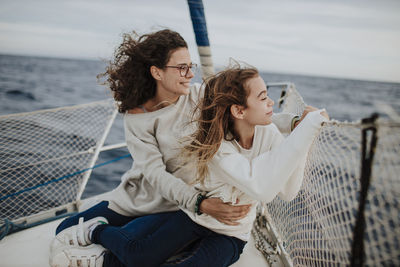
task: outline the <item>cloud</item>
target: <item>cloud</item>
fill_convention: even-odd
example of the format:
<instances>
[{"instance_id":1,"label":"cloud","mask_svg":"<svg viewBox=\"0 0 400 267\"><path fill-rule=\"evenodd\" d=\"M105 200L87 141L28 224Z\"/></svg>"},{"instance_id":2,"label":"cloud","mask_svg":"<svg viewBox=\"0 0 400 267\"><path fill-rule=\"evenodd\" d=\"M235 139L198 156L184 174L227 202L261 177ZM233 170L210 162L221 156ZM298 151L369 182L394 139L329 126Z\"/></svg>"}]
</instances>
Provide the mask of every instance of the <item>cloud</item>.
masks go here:
<instances>
[{"instance_id":1,"label":"cloud","mask_svg":"<svg viewBox=\"0 0 400 267\"><path fill-rule=\"evenodd\" d=\"M210 31L212 46L215 55L219 55L218 51L223 51L266 70L278 72L290 72L317 75L365 79L400 81L400 53L396 47L400 47L400 20L398 15L399 5L389 1L393 5L387 8L382 2L378 5L365 2L350 1L346 2L334 1L281 1L277 2L258 2L259 6L255 7L247 3L236 3L231 13L229 7L218 16L212 11L208 12L208 21L217 27L210 27ZM220 8L215 8L214 12L218 13L222 10L222 6L228 6L226 1L218 1ZM231 40L229 44L224 40Z\"/></svg>"},{"instance_id":2,"label":"cloud","mask_svg":"<svg viewBox=\"0 0 400 267\"><path fill-rule=\"evenodd\" d=\"M392 81L400 81L400 15L400 2L390 0L378 1L336 1L312 0L296 1L292 0L280 1L234 1L222 0L218 1L204 0L205 10L214 62L217 66L226 65L230 56L245 61L263 70L277 72ZM143 33L165 27L179 31L188 42L194 61L198 61L198 57L189 13L186 1L180 0L127 1L123 0L108 1L70 0L59 1L41 0L36 1L24 0L17 1L3 0L0 12L0 53L33 54L67 57L92 58L108 58L121 40L121 33L133 30Z\"/></svg>"},{"instance_id":3,"label":"cloud","mask_svg":"<svg viewBox=\"0 0 400 267\"><path fill-rule=\"evenodd\" d=\"M11 23L0 23L1 40L0 47L0 51L12 53L17 50L20 54L33 55L40 55L82 58L88 58L101 55L109 51L106 47L108 36L101 33L75 29L57 27L49 25L38 25Z\"/></svg>"}]
</instances>

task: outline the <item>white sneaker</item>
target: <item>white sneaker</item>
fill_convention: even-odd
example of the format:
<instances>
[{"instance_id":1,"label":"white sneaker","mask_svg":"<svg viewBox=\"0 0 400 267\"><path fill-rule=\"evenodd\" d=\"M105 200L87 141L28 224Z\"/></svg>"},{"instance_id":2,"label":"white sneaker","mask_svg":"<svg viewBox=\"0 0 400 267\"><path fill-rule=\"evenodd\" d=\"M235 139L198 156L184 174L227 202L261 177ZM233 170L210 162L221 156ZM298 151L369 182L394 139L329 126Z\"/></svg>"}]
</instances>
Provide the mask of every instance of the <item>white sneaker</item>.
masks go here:
<instances>
[{"instance_id":1,"label":"white sneaker","mask_svg":"<svg viewBox=\"0 0 400 267\"><path fill-rule=\"evenodd\" d=\"M92 243L89 237L89 229L91 225L98 224L104 224L108 223L107 219L103 217L96 217L84 222L82 217L80 216L78 225L74 225L67 228L58 233L54 238L51 244L50 249L50 254L52 255L54 251L59 250L57 249L66 246L86 246L92 244Z\"/></svg>"},{"instance_id":2,"label":"white sneaker","mask_svg":"<svg viewBox=\"0 0 400 267\"><path fill-rule=\"evenodd\" d=\"M81 247L71 246L68 245L61 248L56 252L51 257L49 262L51 267L103 267L104 256L106 249L100 245L96 244L92 244L85 247Z\"/></svg>"}]
</instances>

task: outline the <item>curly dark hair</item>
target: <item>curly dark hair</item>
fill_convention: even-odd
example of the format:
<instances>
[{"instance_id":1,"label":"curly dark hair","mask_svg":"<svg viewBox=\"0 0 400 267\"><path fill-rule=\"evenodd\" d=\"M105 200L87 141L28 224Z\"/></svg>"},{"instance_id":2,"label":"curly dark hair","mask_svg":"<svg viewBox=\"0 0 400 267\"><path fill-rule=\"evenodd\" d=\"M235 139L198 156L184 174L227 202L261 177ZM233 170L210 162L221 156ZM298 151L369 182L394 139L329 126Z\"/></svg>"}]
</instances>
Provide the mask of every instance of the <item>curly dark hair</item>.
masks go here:
<instances>
[{"instance_id":1,"label":"curly dark hair","mask_svg":"<svg viewBox=\"0 0 400 267\"><path fill-rule=\"evenodd\" d=\"M161 69L165 67L170 58L171 54L179 48L187 48L187 44L180 34L167 28L153 33L145 34L140 36L135 32L123 34L123 41L114 53L114 61L110 61L105 72L98 75L98 78L105 77L104 85L108 85L113 93L114 98L118 104L118 112L123 113L144 103L156 95L156 83L150 72L150 67L155 66Z\"/></svg>"}]
</instances>

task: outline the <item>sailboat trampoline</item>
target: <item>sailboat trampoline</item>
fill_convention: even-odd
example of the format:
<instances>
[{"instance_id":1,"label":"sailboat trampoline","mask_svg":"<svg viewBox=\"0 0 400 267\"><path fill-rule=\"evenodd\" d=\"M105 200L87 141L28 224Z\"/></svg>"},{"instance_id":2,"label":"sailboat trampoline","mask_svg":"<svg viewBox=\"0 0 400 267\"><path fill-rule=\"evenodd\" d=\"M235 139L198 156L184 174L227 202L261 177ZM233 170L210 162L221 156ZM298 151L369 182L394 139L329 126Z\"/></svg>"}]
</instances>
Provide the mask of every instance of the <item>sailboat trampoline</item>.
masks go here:
<instances>
[{"instance_id":1,"label":"sailboat trampoline","mask_svg":"<svg viewBox=\"0 0 400 267\"><path fill-rule=\"evenodd\" d=\"M235 266L258 260L265 266L346 266L361 257L365 266L394 266L400 264L400 220L399 216L400 174L400 121L372 117L358 122L340 122L334 120L323 125L308 154L303 184L299 194L294 200L287 202L276 197L271 203L260 205L258 215L253 228L251 242L247 245L243 257ZM17 266L25 250L38 250L34 258L47 263L49 242L60 219L94 203L101 195L88 200L81 200L82 194L100 152L105 150L125 146L121 144L104 147L104 141L116 116L116 109L112 101L107 100L88 104L26 113L0 116L0 171L1 175L0 190L0 225L1 229L0 256L7 266ZM292 83L268 84L268 88L279 87L284 89L280 101L281 111L300 114L306 105ZM29 266L44 266L30 261Z\"/></svg>"}]
</instances>

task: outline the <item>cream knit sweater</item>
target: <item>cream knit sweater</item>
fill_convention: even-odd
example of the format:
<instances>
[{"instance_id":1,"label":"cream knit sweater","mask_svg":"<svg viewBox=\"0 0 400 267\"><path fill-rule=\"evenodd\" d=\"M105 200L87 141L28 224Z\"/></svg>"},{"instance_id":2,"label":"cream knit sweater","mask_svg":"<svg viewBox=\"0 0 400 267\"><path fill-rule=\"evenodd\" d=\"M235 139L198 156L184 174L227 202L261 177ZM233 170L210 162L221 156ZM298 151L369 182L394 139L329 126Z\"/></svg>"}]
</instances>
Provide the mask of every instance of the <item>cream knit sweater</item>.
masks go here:
<instances>
[{"instance_id":1,"label":"cream knit sweater","mask_svg":"<svg viewBox=\"0 0 400 267\"><path fill-rule=\"evenodd\" d=\"M284 138L275 125L271 124L267 126L257 126L255 132L251 149L244 149L235 141L224 141L209 165L209 176L204 184L195 186L206 192L208 197L217 197L227 202L242 204L252 204L252 208L246 217L240 220L240 224L236 226L231 226L221 223L212 217L205 214L199 216L190 210L183 209L195 222L219 233L239 238L243 240L248 240L256 214L257 201L270 202L279 194L281 198L288 201L294 198L301 187L306 159L308 151L325 118L320 114L320 110L309 113L306 117L287 138Z\"/></svg>"}]
</instances>

